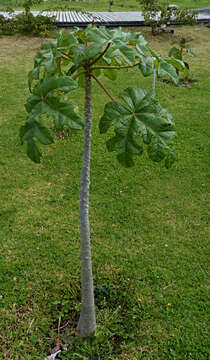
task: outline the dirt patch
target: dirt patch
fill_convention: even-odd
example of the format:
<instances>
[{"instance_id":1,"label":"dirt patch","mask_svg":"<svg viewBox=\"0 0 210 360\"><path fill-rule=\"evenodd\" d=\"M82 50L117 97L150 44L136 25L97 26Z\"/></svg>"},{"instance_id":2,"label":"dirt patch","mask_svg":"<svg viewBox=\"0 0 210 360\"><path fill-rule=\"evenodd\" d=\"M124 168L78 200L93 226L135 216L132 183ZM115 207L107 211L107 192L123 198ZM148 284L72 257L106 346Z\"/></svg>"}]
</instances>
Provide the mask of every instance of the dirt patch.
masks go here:
<instances>
[{"instance_id":1,"label":"dirt patch","mask_svg":"<svg viewBox=\"0 0 210 360\"><path fill-rule=\"evenodd\" d=\"M4 62L5 60L11 62L13 61L13 59L19 56L23 56L23 52L26 57L28 57L27 53L29 52L31 58L31 51L35 53L37 52L37 51L44 42L46 42L46 39L37 38L33 37L26 37L18 35L14 36L4 36L0 37L0 62ZM30 52L28 51L30 48Z\"/></svg>"}]
</instances>

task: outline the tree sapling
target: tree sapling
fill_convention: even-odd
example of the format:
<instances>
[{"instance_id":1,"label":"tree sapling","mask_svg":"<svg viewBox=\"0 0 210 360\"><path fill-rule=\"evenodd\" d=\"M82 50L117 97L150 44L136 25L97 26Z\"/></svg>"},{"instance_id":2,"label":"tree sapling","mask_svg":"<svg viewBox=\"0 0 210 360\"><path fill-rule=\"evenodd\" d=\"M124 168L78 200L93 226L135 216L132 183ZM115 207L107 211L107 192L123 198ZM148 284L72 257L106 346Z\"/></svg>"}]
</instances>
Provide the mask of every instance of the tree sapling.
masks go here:
<instances>
[{"instance_id":1,"label":"tree sapling","mask_svg":"<svg viewBox=\"0 0 210 360\"><path fill-rule=\"evenodd\" d=\"M29 72L29 87L31 94L25 106L28 114L25 125L21 126L20 133L21 141L27 143L27 154L34 162L39 163L42 155L37 143L47 145L53 143L53 137L50 129L46 126L45 121L47 117L53 118L56 126L66 126L73 130L81 130L84 126L84 143L80 187L80 206L81 258L81 277L82 301L79 321L77 328L80 336L84 338L94 333L96 326L93 284L91 256L89 214L89 195L92 115L92 81L96 81L102 90L106 93L110 100L105 106L104 112L99 123L100 134L106 133L110 127L114 127L114 135L106 143L108 151L115 151L119 162L124 166L129 167L134 165L134 159L142 154L145 146L147 149L148 157L156 163L164 159L166 167L170 167L175 159L172 142L176 133L174 123L170 114L160 104L156 98L145 90L140 88L127 87L120 95L118 102L103 83L103 76L115 81L118 71L135 68L146 76L152 74L154 64L178 81L176 73L173 66L154 54L141 34L137 32L124 32L119 28L111 30L90 25L84 30L76 29L71 32L61 31L56 40L46 43L42 49L35 57L33 70ZM84 85L85 94L84 109L84 124L81 116L77 113L75 105L66 95Z\"/></svg>"}]
</instances>

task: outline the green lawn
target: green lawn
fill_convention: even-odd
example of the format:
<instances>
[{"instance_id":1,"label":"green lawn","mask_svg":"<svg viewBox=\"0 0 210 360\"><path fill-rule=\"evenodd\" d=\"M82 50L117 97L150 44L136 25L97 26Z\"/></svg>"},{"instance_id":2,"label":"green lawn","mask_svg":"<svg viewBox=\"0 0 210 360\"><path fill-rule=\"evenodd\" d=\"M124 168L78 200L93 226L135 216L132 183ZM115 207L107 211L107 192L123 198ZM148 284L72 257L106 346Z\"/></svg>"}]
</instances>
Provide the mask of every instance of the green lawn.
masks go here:
<instances>
[{"instance_id":1,"label":"green lawn","mask_svg":"<svg viewBox=\"0 0 210 360\"><path fill-rule=\"evenodd\" d=\"M57 0L50 0L45 2L43 0L40 4L32 6L32 9L41 10L47 9L50 10L63 8L64 10L73 9L81 10L86 11L109 11L109 0L88 0L84 1L80 0L71 0L67 1ZM114 0L112 7L112 11L139 11L141 7L139 0ZM179 5L182 8L187 8L210 7L209 0L177 0L173 1L167 0L160 0L160 2L171 4L171 3ZM4 9L9 6L18 9L23 7L24 0L0 0L0 9Z\"/></svg>"},{"instance_id":2,"label":"green lawn","mask_svg":"<svg viewBox=\"0 0 210 360\"><path fill-rule=\"evenodd\" d=\"M44 157L41 165L35 165L26 156L24 147L20 145L18 131L26 116L24 105L27 95L27 72L32 68L33 58L44 39L22 37L0 37L0 129L0 298L0 360L43 360L57 335L69 344L68 352L62 354L61 359L92 359L91 352L100 353L100 360L207 360L209 355L208 338L208 248L209 244L208 209L208 141L210 110L210 85L209 50L210 29L198 27L177 27L176 36L193 37L192 47L198 57L190 58L192 77L195 81L191 87L175 87L159 81L157 85L159 100L173 115L177 128L176 150L179 159L169 171L161 165L150 162L146 155L136 160L136 168L124 169L118 164L113 153L108 153L105 146L106 136L99 136L98 121L107 100L98 86L94 84L94 121L92 151L91 190L91 206L90 213L94 279L95 283L98 327L95 344L81 343L75 336L75 325L79 316L80 294L80 247L78 214L80 169L82 149L82 134L56 134L54 145L44 147ZM151 90L151 79L144 79L136 69L120 74L118 82L111 83L111 91L116 97L128 84ZM165 55L170 47L171 37L167 34L151 38L151 29L142 29L154 49ZM83 103L81 90L74 95L82 111ZM60 335L58 331L59 318L61 322Z\"/></svg>"}]
</instances>

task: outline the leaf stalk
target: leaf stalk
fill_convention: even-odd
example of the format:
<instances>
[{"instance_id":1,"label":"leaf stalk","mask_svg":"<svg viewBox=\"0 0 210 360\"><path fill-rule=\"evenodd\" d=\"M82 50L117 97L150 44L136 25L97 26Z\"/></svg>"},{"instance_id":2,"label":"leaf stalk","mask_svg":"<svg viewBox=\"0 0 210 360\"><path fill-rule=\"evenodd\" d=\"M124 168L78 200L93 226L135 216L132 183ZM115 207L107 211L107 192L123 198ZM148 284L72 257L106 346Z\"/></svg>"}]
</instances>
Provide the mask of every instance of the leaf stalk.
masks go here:
<instances>
[{"instance_id":1,"label":"leaf stalk","mask_svg":"<svg viewBox=\"0 0 210 360\"><path fill-rule=\"evenodd\" d=\"M91 62L93 63L90 63L90 67L91 66L98 62L104 55L108 49L110 47L111 43L109 43L102 52L96 59Z\"/></svg>"},{"instance_id":2,"label":"leaf stalk","mask_svg":"<svg viewBox=\"0 0 210 360\"><path fill-rule=\"evenodd\" d=\"M128 68L132 68L139 65L139 62L131 66L131 65L115 66L111 66L107 65L103 66L98 65L100 66L95 66L91 68L91 70L104 69L114 69L119 70Z\"/></svg>"},{"instance_id":3,"label":"leaf stalk","mask_svg":"<svg viewBox=\"0 0 210 360\"><path fill-rule=\"evenodd\" d=\"M91 78L92 76L95 80L104 91L113 102L114 102L116 101L109 91L108 91L98 78L93 74L91 72Z\"/></svg>"}]
</instances>

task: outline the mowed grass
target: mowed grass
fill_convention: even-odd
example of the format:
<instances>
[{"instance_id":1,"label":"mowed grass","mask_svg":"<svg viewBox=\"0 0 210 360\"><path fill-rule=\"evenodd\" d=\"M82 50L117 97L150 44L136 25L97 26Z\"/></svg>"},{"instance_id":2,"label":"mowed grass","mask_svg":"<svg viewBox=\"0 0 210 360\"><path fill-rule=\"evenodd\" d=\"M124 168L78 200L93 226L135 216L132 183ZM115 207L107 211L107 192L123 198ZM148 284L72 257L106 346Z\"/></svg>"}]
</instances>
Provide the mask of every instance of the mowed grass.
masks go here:
<instances>
[{"instance_id":1,"label":"mowed grass","mask_svg":"<svg viewBox=\"0 0 210 360\"><path fill-rule=\"evenodd\" d=\"M105 104L108 100L97 84L93 84L93 121L90 214L93 266L98 326L94 343L88 342L81 343L75 336L75 327L79 316L80 296L80 243L78 209L79 201L79 183L83 136L79 133L62 136L57 134L54 145L43 147L44 156L41 165L34 165L26 156L24 146L20 145L18 132L25 119L24 104L28 95L27 84L27 74L33 64L33 58L44 39L17 37L0 37L0 110L0 246L0 360L44 360L57 336L69 344L68 351L60 355L60 359L92 359L93 353L99 353L102 360L157 360L180 359L207 360L209 356L208 337L208 249L209 245L208 194L208 184L210 97L210 41L210 29L202 27L178 27L175 36L193 37L192 47L198 57L190 58L192 79L196 80L191 87L174 87L159 80L157 87L158 99L173 115L177 128L176 148L178 160L170 170L166 170L163 165L151 163L146 154L136 160L136 166L128 170L120 167L113 153L107 153L105 142L108 137L99 135L98 122ZM145 88L151 90L151 79L144 77L135 69L118 74L118 81L109 83L107 79L102 79L116 97L128 85ZM161 54L167 54L172 38L168 34L151 38L151 29L141 29L154 48ZM83 89L71 95L83 110Z\"/></svg>"},{"instance_id":2,"label":"mowed grass","mask_svg":"<svg viewBox=\"0 0 210 360\"><path fill-rule=\"evenodd\" d=\"M64 9L64 11L70 9L74 10L91 11L109 11L109 0L71 0L67 1L57 0L50 0L48 1L42 1L38 4L32 5L32 9L37 10L43 10ZM141 11L141 5L139 0L114 0L110 10L115 11ZM181 8L193 8L210 7L209 0L176 0L172 2L169 0L160 0L161 3L170 4L177 4ZM24 0L0 0L0 8L3 9L9 6L17 9L23 8Z\"/></svg>"}]
</instances>

